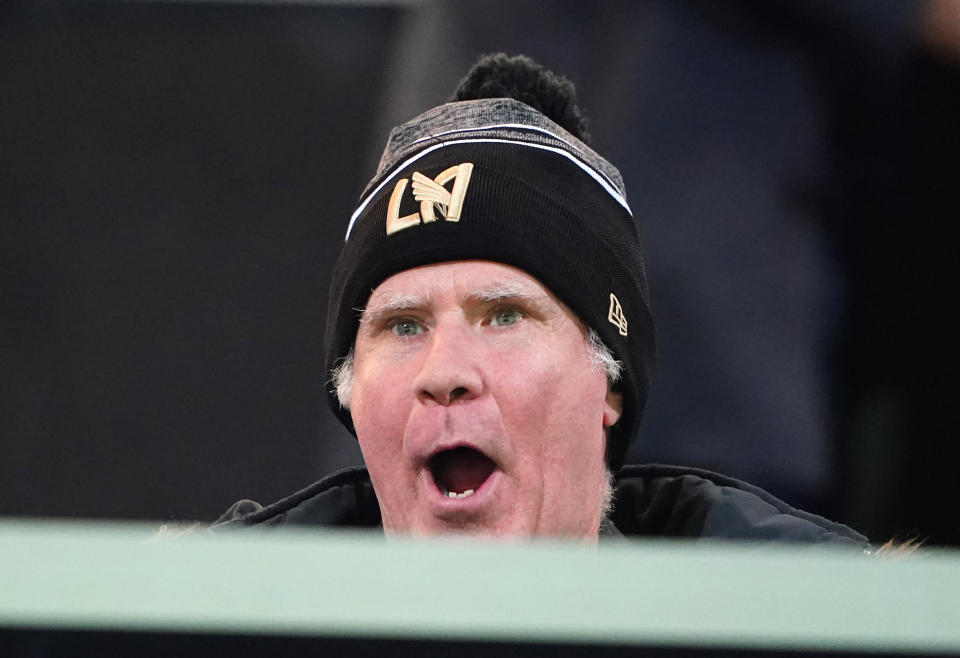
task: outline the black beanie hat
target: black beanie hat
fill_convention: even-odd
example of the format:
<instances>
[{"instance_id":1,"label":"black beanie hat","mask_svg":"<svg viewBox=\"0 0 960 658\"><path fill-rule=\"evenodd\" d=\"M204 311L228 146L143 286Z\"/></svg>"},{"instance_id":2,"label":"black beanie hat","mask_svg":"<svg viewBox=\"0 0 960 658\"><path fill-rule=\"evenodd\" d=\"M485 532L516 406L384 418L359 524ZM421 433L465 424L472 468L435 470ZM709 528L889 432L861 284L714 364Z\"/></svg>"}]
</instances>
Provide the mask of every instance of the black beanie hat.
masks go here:
<instances>
[{"instance_id":1,"label":"black beanie hat","mask_svg":"<svg viewBox=\"0 0 960 658\"><path fill-rule=\"evenodd\" d=\"M581 141L526 103L510 98L487 98L443 104L392 130L376 175L366 188L348 226L345 244L336 264L331 284L326 330L326 371L331 372L353 349L362 309L376 286L395 273L426 264L471 259L494 261L517 267L542 282L597 334L624 367L618 387L623 396L623 414L608 434L607 463L618 468L637 431L649 387L655 349L655 338L641 245L619 172ZM327 385L329 405L351 432L355 432L349 410L340 405L332 379Z\"/></svg>"}]
</instances>

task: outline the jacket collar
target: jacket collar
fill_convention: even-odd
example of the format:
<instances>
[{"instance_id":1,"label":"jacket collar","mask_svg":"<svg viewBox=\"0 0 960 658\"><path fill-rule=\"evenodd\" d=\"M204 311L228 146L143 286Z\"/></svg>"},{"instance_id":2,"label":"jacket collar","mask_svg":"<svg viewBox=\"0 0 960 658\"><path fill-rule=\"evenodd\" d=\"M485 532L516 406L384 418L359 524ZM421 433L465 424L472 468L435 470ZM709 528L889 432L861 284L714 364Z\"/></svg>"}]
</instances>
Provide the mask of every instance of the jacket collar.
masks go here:
<instances>
[{"instance_id":1,"label":"jacket collar","mask_svg":"<svg viewBox=\"0 0 960 658\"><path fill-rule=\"evenodd\" d=\"M604 525L603 536L642 536L767 540L845 544L865 548L869 545L867 538L846 526L794 508L764 490L739 480L701 469L654 464L626 466L616 474L614 510ZM381 522L379 506L366 468L359 466L341 470L308 487L265 507L250 501L238 501L210 529L217 530L254 526L313 525L378 528Z\"/></svg>"}]
</instances>

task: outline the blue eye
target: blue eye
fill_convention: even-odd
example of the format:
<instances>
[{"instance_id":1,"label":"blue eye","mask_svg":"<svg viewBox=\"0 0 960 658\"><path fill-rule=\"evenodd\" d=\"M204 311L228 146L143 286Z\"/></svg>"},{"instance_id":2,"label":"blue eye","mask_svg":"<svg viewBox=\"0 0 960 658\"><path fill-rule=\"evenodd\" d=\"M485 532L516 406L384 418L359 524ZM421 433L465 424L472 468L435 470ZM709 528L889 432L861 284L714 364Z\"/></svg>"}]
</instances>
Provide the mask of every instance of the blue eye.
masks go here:
<instances>
[{"instance_id":1,"label":"blue eye","mask_svg":"<svg viewBox=\"0 0 960 658\"><path fill-rule=\"evenodd\" d=\"M500 309L495 312L491 319L491 326L510 326L515 324L523 317L523 313L516 309Z\"/></svg>"},{"instance_id":2,"label":"blue eye","mask_svg":"<svg viewBox=\"0 0 960 658\"><path fill-rule=\"evenodd\" d=\"M400 319L393 323L392 330L395 335L402 337L406 337L418 335L423 332L423 327L416 321L409 319Z\"/></svg>"}]
</instances>

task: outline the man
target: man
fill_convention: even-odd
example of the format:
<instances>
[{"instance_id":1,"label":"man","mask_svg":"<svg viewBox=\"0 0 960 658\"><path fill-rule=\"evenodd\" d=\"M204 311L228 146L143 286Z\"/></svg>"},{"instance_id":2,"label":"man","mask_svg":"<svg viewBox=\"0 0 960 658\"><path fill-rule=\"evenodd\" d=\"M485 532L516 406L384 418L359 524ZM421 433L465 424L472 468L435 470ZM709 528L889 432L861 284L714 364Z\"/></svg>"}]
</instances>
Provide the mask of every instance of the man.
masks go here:
<instances>
[{"instance_id":1,"label":"man","mask_svg":"<svg viewBox=\"0 0 960 658\"><path fill-rule=\"evenodd\" d=\"M595 542L602 534L741 537L839 542L863 547L867 540L848 528L799 511L749 485L703 471L661 466L627 466L613 477L637 431L650 380L655 344L641 245L618 170L585 144L585 131L572 86L525 58L497 55L482 59L459 87L455 101L429 111L392 131L381 162L348 226L345 245L334 271L326 331L327 365L332 374L329 399L339 418L356 434L367 468L342 471L265 509L247 500L235 504L214 527L296 523L379 526L390 535L430 535L455 532L501 537L556 536Z\"/></svg>"}]
</instances>

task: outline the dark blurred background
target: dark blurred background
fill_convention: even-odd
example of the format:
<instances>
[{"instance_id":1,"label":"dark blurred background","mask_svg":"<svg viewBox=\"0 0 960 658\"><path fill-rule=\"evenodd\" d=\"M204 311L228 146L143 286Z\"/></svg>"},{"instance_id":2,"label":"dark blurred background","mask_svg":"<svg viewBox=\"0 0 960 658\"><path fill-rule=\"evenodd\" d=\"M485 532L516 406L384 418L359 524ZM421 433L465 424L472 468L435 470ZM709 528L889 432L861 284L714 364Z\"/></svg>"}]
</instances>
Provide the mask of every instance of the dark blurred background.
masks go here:
<instances>
[{"instance_id":1,"label":"dark blurred background","mask_svg":"<svg viewBox=\"0 0 960 658\"><path fill-rule=\"evenodd\" d=\"M956 164L960 135L960 1L861 0L602 1L372 2L195 1L31 2L5 0L0 12L0 515L210 521L238 497L267 503L361 457L355 443L327 410L323 399L322 332L328 277L353 206L373 170L389 128L445 100L479 53L525 53L574 81L590 118L594 146L622 170L634 214L643 221L654 300L661 329L661 361L635 460L681 463L719 470L764 486L787 501L853 525L878 542L893 538L960 545L952 444L956 437L958 350L952 346L958 255L952 234L960 198Z\"/></svg>"}]
</instances>

